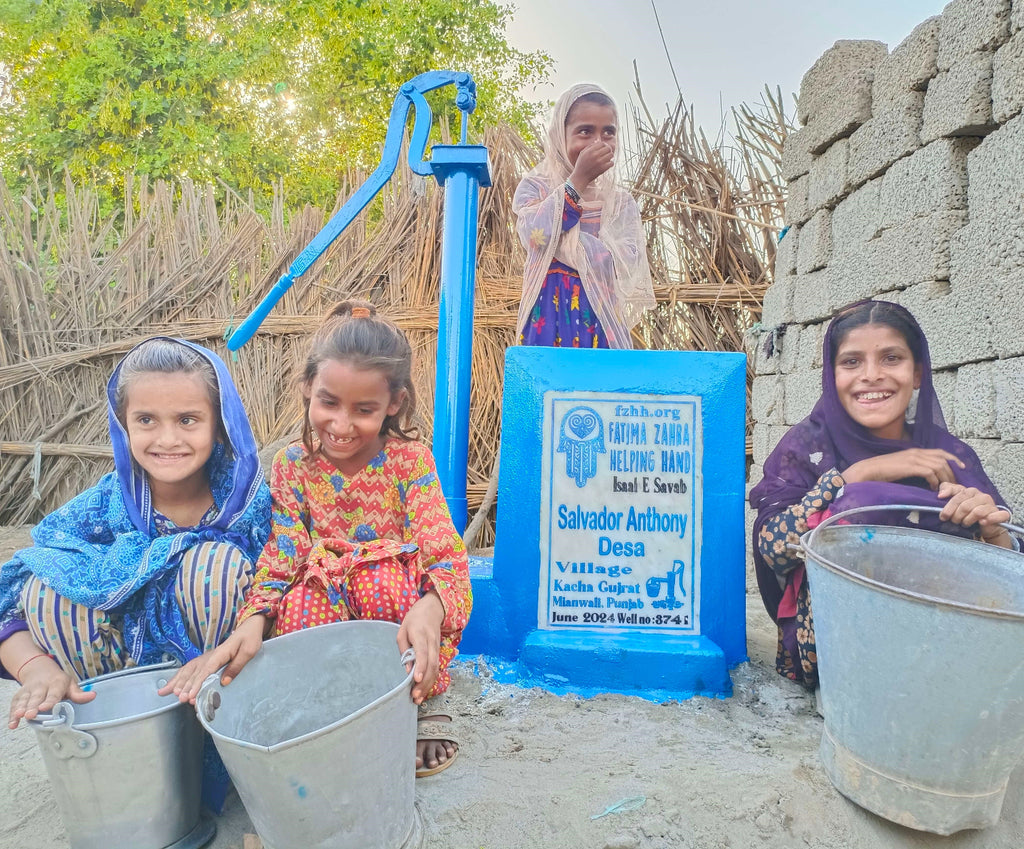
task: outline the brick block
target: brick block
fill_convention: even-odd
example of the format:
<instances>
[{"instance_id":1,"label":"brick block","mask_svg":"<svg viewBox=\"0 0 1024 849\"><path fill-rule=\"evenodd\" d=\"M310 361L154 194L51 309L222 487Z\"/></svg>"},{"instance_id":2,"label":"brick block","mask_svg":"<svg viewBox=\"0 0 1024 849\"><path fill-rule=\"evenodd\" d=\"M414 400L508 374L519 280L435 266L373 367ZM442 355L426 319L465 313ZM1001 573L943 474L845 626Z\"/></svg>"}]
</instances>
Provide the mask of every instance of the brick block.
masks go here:
<instances>
[{"instance_id":1,"label":"brick block","mask_svg":"<svg viewBox=\"0 0 1024 849\"><path fill-rule=\"evenodd\" d=\"M750 467L746 487L746 494L749 498L749 491L763 479L763 463L753 462ZM750 524L748 531L752 530L753 516L753 511L748 509L748 521Z\"/></svg>"},{"instance_id":2,"label":"brick block","mask_svg":"<svg viewBox=\"0 0 1024 849\"><path fill-rule=\"evenodd\" d=\"M836 256L828 269L830 273L829 282L830 290L828 302L833 311L855 301L876 296L890 291L893 287L872 268L871 261L875 254L872 248L861 246L859 248Z\"/></svg>"},{"instance_id":3,"label":"brick block","mask_svg":"<svg viewBox=\"0 0 1024 849\"><path fill-rule=\"evenodd\" d=\"M826 266L831 256L832 251L831 222L831 215L829 211L824 209L817 212L800 230L797 264L797 273L801 275L810 273Z\"/></svg>"},{"instance_id":4,"label":"brick block","mask_svg":"<svg viewBox=\"0 0 1024 849\"><path fill-rule=\"evenodd\" d=\"M934 389L945 418L948 429L954 431L956 427L955 410L955 398L957 371L953 370L938 371L933 369L932 378Z\"/></svg>"},{"instance_id":5,"label":"brick block","mask_svg":"<svg viewBox=\"0 0 1024 849\"><path fill-rule=\"evenodd\" d=\"M848 167L849 139L841 139L812 162L809 178L808 197L808 208L813 211L826 207L834 206L848 191Z\"/></svg>"},{"instance_id":6,"label":"brick block","mask_svg":"<svg viewBox=\"0 0 1024 849\"><path fill-rule=\"evenodd\" d=\"M834 309L858 299L873 297L905 288L919 283L948 280L950 275L951 241L966 220L966 212L953 210L911 220L896 227L885 229L878 238L858 244L835 245L833 258L828 268L833 288L830 304Z\"/></svg>"},{"instance_id":7,"label":"brick block","mask_svg":"<svg viewBox=\"0 0 1024 849\"><path fill-rule=\"evenodd\" d=\"M900 108L908 92L923 91L937 72L938 40L941 20L938 15L918 25L904 41L893 50L876 68L873 86L873 115Z\"/></svg>"},{"instance_id":8,"label":"brick block","mask_svg":"<svg viewBox=\"0 0 1024 849\"><path fill-rule=\"evenodd\" d=\"M1005 503L1019 520L1019 512L1024 509L1024 443L1016 442L1008 442L998 443L993 457L989 446L982 446L980 451L978 440L968 443L981 455L983 450L991 458L986 463L986 457L982 457L983 466L997 488Z\"/></svg>"},{"instance_id":9,"label":"brick block","mask_svg":"<svg viewBox=\"0 0 1024 849\"><path fill-rule=\"evenodd\" d=\"M968 156L968 173L969 177L968 206L972 224L983 223L988 226L997 225L1008 217L1015 220L1009 223L1019 224L1024 210L1024 116L1017 116L987 137ZM1018 226L998 234L1000 239L1011 239L1020 243L1022 232Z\"/></svg>"},{"instance_id":10,"label":"brick block","mask_svg":"<svg viewBox=\"0 0 1024 849\"><path fill-rule=\"evenodd\" d=\"M930 84L925 97L921 135L921 141L926 144L938 138L950 136L971 136L984 135L995 127L992 118L992 53L974 53L957 63L948 70L940 72Z\"/></svg>"},{"instance_id":11,"label":"brick block","mask_svg":"<svg viewBox=\"0 0 1024 849\"><path fill-rule=\"evenodd\" d=\"M845 79L837 81L833 89L832 96L807 125L804 130L809 136L808 146L812 154L820 155L837 140L848 136L858 127L870 119L872 114L872 97L873 71L862 69L852 73Z\"/></svg>"},{"instance_id":12,"label":"brick block","mask_svg":"<svg viewBox=\"0 0 1024 849\"><path fill-rule=\"evenodd\" d=\"M756 482L753 478L754 476L753 467L751 474L751 486L756 485L763 475L763 464L788 430L788 426L781 426L765 424L759 422L754 425L752 440L752 448L753 464L758 470L759 475Z\"/></svg>"},{"instance_id":13,"label":"brick block","mask_svg":"<svg viewBox=\"0 0 1024 849\"><path fill-rule=\"evenodd\" d=\"M971 308L983 312L989 319L986 340L993 352L1004 358L1024 355L1024 337L1020 294L1024 291L1024 116L1017 116L984 140L968 159L970 224L958 232L951 243L950 272L954 288L963 293L964 299L972 301Z\"/></svg>"},{"instance_id":14,"label":"brick block","mask_svg":"<svg viewBox=\"0 0 1024 849\"><path fill-rule=\"evenodd\" d=\"M907 92L902 108L877 114L869 121L855 131L851 137L848 167L848 180L850 185L856 187L882 174L896 161L912 153L921 147L920 132L925 94L921 92Z\"/></svg>"},{"instance_id":15,"label":"brick block","mask_svg":"<svg viewBox=\"0 0 1024 849\"><path fill-rule=\"evenodd\" d=\"M800 371L785 376L784 381L785 405L785 424L790 425L796 424L807 416L811 411L821 394L821 369Z\"/></svg>"},{"instance_id":16,"label":"brick block","mask_svg":"<svg viewBox=\"0 0 1024 849\"><path fill-rule=\"evenodd\" d=\"M777 276L765 292L762 308L761 323L766 328L772 328L781 325L787 325L793 322L794 318L792 306L796 276L788 275Z\"/></svg>"},{"instance_id":17,"label":"brick block","mask_svg":"<svg viewBox=\"0 0 1024 849\"><path fill-rule=\"evenodd\" d=\"M952 271L956 311L954 321L958 323L965 319L969 329L961 334L963 338L960 348L954 351L959 362L996 357L1008 358L1024 356L1024 336L1021 301L1024 290L1024 267L1008 273L994 268L986 257L972 253L970 260L956 259L960 234L953 241L953 266ZM964 230L973 230L973 225Z\"/></svg>"},{"instance_id":18,"label":"brick block","mask_svg":"<svg viewBox=\"0 0 1024 849\"><path fill-rule=\"evenodd\" d=\"M793 310L794 320L802 325L824 320L831 315L833 306L831 299L832 292L830 270L826 268L806 275L798 275L795 279L795 283L793 299Z\"/></svg>"},{"instance_id":19,"label":"brick block","mask_svg":"<svg viewBox=\"0 0 1024 849\"><path fill-rule=\"evenodd\" d=\"M950 242L950 279L965 290L982 286L987 283L998 281L1000 286L1012 292L1016 288L1015 314L1020 317L1021 303L1021 282L1024 278L1024 242L1020 241L1024 236L1024 221L1005 220L1001 222L972 222L956 233Z\"/></svg>"},{"instance_id":20,"label":"brick block","mask_svg":"<svg viewBox=\"0 0 1024 849\"><path fill-rule=\"evenodd\" d=\"M1019 31L994 54L993 61L992 90L992 103L993 121L1002 124L1021 112L1024 107L1024 31ZM1024 2L1019 6L1024 9Z\"/></svg>"},{"instance_id":21,"label":"brick block","mask_svg":"<svg viewBox=\"0 0 1024 849\"><path fill-rule=\"evenodd\" d=\"M809 177L805 174L793 180L788 183L785 210L785 220L787 225L801 224L808 220L812 214L808 204L808 197Z\"/></svg>"},{"instance_id":22,"label":"brick block","mask_svg":"<svg viewBox=\"0 0 1024 849\"><path fill-rule=\"evenodd\" d=\"M798 120L806 126L834 99L836 91L856 71L873 70L887 55L887 45L877 41L840 40L824 53L805 74L801 82L797 110Z\"/></svg>"},{"instance_id":23,"label":"brick block","mask_svg":"<svg viewBox=\"0 0 1024 849\"><path fill-rule=\"evenodd\" d=\"M748 360L754 363L755 375L773 375L778 372L781 359L780 352L775 351L770 355L766 353L765 346L767 333L752 333L747 352Z\"/></svg>"},{"instance_id":24,"label":"brick block","mask_svg":"<svg viewBox=\"0 0 1024 849\"><path fill-rule=\"evenodd\" d=\"M798 371L801 367L799 356L800 350L800 338L804 328L798 324L793 324L788 329L782 345L782 355L780 363L780 374L786 374Z\"/></svg>"},{"instance_id":25,"label":"brick block","mask_svg":"<svg viewBox=\"0 0 1024 849\"><path fill-rule=\"evenodd\" d=\"M801 231L797 225L791 225L781 241L777 242L775 261L775 276L791 275L796 273L798 251Z\"/></svg>"},{"instance_id":26,"label":"brick block","mask_svg":"<svg viewBox=\"0 0 1024 849\"><path fill-rule=\"evenodd\" d=\"M989 439L963 438L957 431L953 434L963 439L976 453L984 469L990 476L995 467L1002 444L999 440Z\"/></svg>"},{"instance_id":27,"label":"brick block","mask_svg":"<svg viewBox=\"0 0 1024 849\"><path fill-rule=\"evenodd\" d=\"M881 222L883 227L897 226L919 216L929 215L937 211L965 209L967 199L967 155L978 143L972 139L940 139L894 163L882 178L880 201Z\"/></svg>"},{"instance_id":28,"label":"brick block","mask_svg":"<svg viewBox=\"0 0 1024 849\"><path fill-rule=\"evenodd\" d=\"M784 140L780 168L782 178L790 182L809 172L813 158L809 146L813 136L802 129L789 132Z\"/></svg>"},{"instance_id":29,"label":"brick block","mask_svg":"<svg viewBox=\"0 0 1024 849\"><path fill-rule=\"evenodd\" d=\"M827 326L827 321L822 323L806 325L802 328L799 340L797 359L799 364L799 368L807 368L822 369L822 345L824 332Z\"/></svg>"},{"instance_id":30,"label":"brick block","mask_svg":"<svg viewBox=\"0 0 1024 849\"><path fill-rule=\"evenodd\" d=\"M995 361L991 363L995 393L995 426L1001 439L1024 442L1024 356Z\"/></svg>"},{"instance_id":31,"label":"brick block","mask_svg":"<svg viewBox=\"0 0 1024 849\"><path fill-rule=\"evenodd\" d=\"M1024 330L1022 316L1022 293L1024 293L1024 273L1018 272L1005 278L995 278L988 281L990 287L994 290L992 298L991 329L992 346L996 355L1003 358L1011 358L1024 356ZM985 297L984 289L980 294Z\"/></svg>"},{"instance_id":32,"label":"brick block","mask_svg":"<svg viewBox=\"0 0 1024 849\"><path fill-rule=\"evenodd\" d=\"M977 362L966 364L958 368L954 400L954 418L962 436L976 438L999 438L1000 434L996 424L996 394L992 361Z\"/></svg>"},{"instance_id":33,"label":"brick block","mask_svg":"<svg viewBox=\"0 0 1024 849\"><path fill-rule=\"evenodd\" d=\"M917 319L929 341L933 369L944 369L993 358L995 354L992 343L988 310L975 296L974 292L961 292L954 290L947 283L922 283L893 294L890 299L906 307Z\"/></svg>"},{"instance_id":34,"label":"brick block","mask_svg":"<svg viewBox=\"0 0 1024 849\"><path fill-rule=\"evenodd\" d=\"M863 247L837 255L829 269L830 274L828 302L832 312L850 303L879 294L887 290L886 282L881 280L870 269L867 263L868 250Z\"/></svg>"},{"instance_id":35,"label":"brick block","mask_svg":"<svg viewBox=\"0 0 1024 849\"><path fill-rule=\"evenodd\" d=\"M831 216L833 253L839 254L859 249L864 243L876 237L881 229L880 221L879 194L882 180L874 180L861 187L840 202L833 211Z\"/></svg>"},{"instance_id":36,"label":"brick block","mask_svg":"<svg viewBox=\"0 0 1024 849\"><path fill-rule=\"evenodd\" d=\"M1010 35L1011 0L953 0L944 8L941 18L937 63L940 71L949 69L971 54L980 51L992 51L1007 41Z\"/></svg>"},{"instance_id":37,"label":"brick block","mask_svg":"<svg viewBox=\"0 0 1024 849\"><path fill-rule=\"evenodd\" d=\"M754 420L759 423L776 424L780 425L784 424L784 385L783 380L779 375L757 376L752 383L751 404L751 414Z\"/></svg>"},{"instance_id":38,"label":"brick block","mask_svg":"<svg viewBox=\"0 0 1024 849\"><path fill-rule=\"evenodd\" d=\"M873 254L869 263L873 271L880 276L891 281L893 286L900 288L923 282L948 280L950 276L951 241L955 233L966 225L967 217L966 212L962 210L939 212L911 220L901 225L884 230L879 238L870 244Z\"/></svg>"}]
</instances>

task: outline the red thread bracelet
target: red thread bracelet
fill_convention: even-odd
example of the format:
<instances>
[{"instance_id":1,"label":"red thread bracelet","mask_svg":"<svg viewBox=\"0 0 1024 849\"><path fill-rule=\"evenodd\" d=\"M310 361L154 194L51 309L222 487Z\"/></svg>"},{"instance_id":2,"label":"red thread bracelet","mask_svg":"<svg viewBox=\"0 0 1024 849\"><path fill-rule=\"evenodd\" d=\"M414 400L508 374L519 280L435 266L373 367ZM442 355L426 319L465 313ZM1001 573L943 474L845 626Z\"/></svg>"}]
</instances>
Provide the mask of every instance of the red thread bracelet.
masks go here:
<instances>
[{"instance_id":1,"label":"red thread bracelet","mask_svg":"<svg viewBox=\"0 0 1024 849\"><path fill-rule=\"evenodd\" d=\"M14 677L20 685L21 683L20 677L23 669L32 661L41 657L50 657L49 653L39 653L32 656L22 663Z\"/></svg>"}]
</instances>

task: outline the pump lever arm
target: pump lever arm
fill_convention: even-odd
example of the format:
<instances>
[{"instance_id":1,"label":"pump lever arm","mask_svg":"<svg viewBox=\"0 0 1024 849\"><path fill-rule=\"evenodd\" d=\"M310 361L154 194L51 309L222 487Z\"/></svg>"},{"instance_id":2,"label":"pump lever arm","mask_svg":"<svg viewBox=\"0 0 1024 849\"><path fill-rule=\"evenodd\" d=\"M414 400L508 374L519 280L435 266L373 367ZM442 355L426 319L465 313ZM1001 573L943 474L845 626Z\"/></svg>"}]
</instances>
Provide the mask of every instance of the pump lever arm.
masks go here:
<instances>
[{"instance_id":1,"label":"pump lever arm","mask_svg":"<svg viewBox=\"0 0 1024 849\"><path fill-rule=\"evenodd\" d=\"M227 343L229 350L236 351L249 340L297 278L304 273L379 192L392 176L397 166L410 106L414 107L415 117L409 152L409 165L414 172L424 177L432 174L431 164L424 159L433 115L423 94L449 84L455 84L458 90L456 104L463 114L463 143L468 113L476 107L476 88L471 76L465 72L431 71L416 76L402 86L394 101L379 165L370 176L332 217L293 262L253 311L232 334Z\"/></svg>"}]
</instances>

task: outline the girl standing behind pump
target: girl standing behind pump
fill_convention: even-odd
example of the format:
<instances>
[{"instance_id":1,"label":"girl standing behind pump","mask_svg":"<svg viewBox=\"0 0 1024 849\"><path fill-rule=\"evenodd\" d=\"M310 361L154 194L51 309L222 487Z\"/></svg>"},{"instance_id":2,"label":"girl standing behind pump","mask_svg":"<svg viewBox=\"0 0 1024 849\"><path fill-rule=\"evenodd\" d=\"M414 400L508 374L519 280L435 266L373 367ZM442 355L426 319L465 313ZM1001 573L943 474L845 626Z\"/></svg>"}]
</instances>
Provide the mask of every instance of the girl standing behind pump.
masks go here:
<instances>
[{"instance_id":1,"label":"girl standing behind pump","mask_svg":"<svg viewBox=\"0 0 1024 849\"><path fill-rule=\"evenodd\" d=\"M452 523L429 450L408 427L416 403L411 376L411 349L404 333L367 303L343 302L330 313L313 340L302 379L305 414L302 439L279 452L272 465L273 528L235 632L225 643L182 669L163 691L193 702L205 678L227 663L221 682L226 686L258 651L265 637L338 621L372 619L399 622L399 649L415 649L412 696L421 707L416 756L419 777L446 769L457 753L457 741L449 728L450 716L423 709L424 700L444 692L451 682L448 670L473 604L466 550Z\"/></svg>"},{"instance_id":2,"label":"girl standing behind pump","mask_svg":"<svg viewBox=\"0 0 1024 849\"><path fill-rule=\"evenodd\" d=\"M561 347L604 348L632 348L630 330L655 303L646 251L646 241L635 200L617 183L614 166L619 122L614 101L595 84L579 84L564 92L557 101L544 148L544 159L519 184L513 202L519 236L527 251L523 291L517 322L517 336L520 344Z\"/></svg>"},{"instance_id":3,"label":"girl standing behind pump","mask_svg":"<svg viewBox=\"0 0 1024 849\"><path fill-rule=\"evenodd\" d=\"M0 569L0 664L22 684L13 699L9 718L11 729L67 698L82 704L95 696L82 690L76 682L131 666L159 661L166 652L185 662L228 636L270 526L270 496L260 467L255 441L236 389L224 364L212 351L183 340L155 337L129 351L108 382L108 417L116 470L37 524L32 533L34 546L20 551Z\"/></svg>"},{"instance_id":4,"label":"girl standing behind pump","mask_svg":"<svg viewBox=\"0 0 1024 849\"><path fill-rule=\"evenodd\" d=\"M933 386L928 343L914 317L900 305L882 301L861 301L839 310L830 322L823 344L822 395L808 417L790 429L765 462L763 479L751 490L750 505L758 511L752 539L758 583L764 603L779 629L777 672L814 690L818 680L813 618L802 555L786 547L829 515L860 506L901 504L942 508L941 514L920 513L915 527L972 537L1007 548L1014 545L1009 533L999 525L1011 517L972 448L948 432Z\"/></svg>"}]
</instances>

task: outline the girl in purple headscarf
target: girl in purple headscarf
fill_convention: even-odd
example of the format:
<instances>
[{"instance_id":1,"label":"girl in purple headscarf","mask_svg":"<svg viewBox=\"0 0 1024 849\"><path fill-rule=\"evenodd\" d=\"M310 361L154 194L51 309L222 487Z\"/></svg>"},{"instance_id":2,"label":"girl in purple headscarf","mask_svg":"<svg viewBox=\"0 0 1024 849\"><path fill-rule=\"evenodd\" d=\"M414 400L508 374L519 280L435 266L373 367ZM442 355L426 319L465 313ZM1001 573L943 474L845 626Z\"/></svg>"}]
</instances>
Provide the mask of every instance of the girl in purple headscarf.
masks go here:
<instances>
[{"instance_id":1,"label":"girl in purple headscarf","mask_svg":"<svg viewBox=\"0 0 1024 849\"><path fill-rule=\"evenodd\" d=\"M1009 520L1010 514L972 448L949 433L933 388L928 344L917 322L905 308L885 301L862 301L841 309L832 319L823 342L822 394L809 416L789 430L764 464L764 477L750 493L750 505L758 512L753 533L753 550L759 588L766 607L779 629L777 671L813 690L818 682L812 613L802 555L786 547L829 515L860 506L902 504L943 508L941 514L917 513L915 526L974 538L1005 547L1014 547L1014 541L1000 524Z\"/></svg>"}]
</instances>

